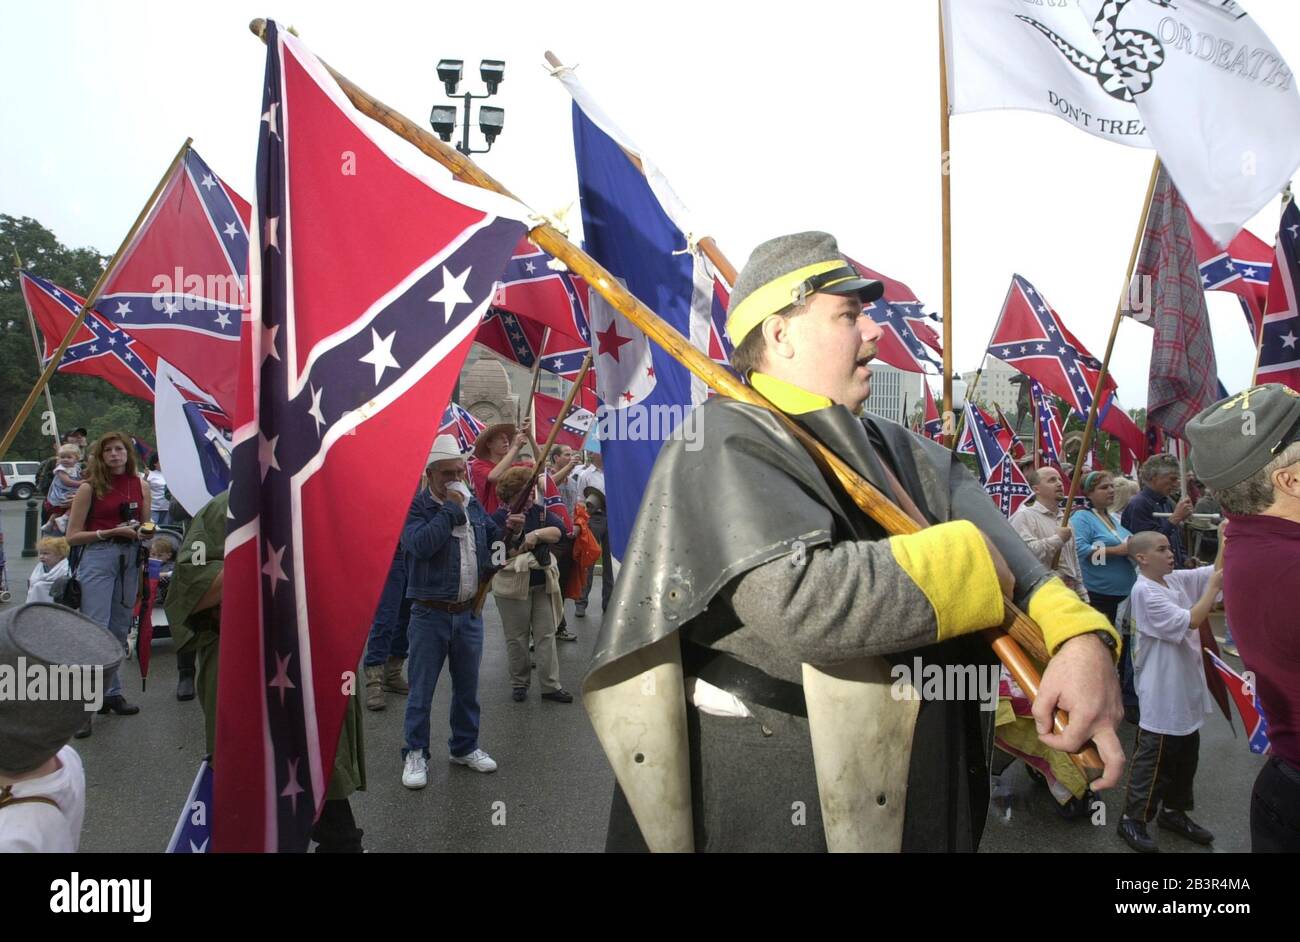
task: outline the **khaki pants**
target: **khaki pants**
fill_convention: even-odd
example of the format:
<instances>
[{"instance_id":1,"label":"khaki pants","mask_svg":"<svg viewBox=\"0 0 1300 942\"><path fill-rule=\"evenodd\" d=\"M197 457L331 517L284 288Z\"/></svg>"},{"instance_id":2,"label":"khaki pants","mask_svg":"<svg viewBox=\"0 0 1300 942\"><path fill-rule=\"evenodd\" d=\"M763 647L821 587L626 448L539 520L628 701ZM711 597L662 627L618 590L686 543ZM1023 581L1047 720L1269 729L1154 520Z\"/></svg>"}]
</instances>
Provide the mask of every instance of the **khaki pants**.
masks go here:
<instances>
[{"instance_id":1,"label":"khaki pants","mask_svg":"<svg viewBox=\"0 0 1300 942\"><path fill-rule=\"evenodd\" d=\"M530 588L529 598L524 600L504 598L493 594L502 620L507 650L509 675L512 687L528 688L530 684L530 657L528 649L530 630L534 643L539 683L545 692L561 689L555 639L556 625L551 601L544 585Z\"/></svg>"}]
</instances>

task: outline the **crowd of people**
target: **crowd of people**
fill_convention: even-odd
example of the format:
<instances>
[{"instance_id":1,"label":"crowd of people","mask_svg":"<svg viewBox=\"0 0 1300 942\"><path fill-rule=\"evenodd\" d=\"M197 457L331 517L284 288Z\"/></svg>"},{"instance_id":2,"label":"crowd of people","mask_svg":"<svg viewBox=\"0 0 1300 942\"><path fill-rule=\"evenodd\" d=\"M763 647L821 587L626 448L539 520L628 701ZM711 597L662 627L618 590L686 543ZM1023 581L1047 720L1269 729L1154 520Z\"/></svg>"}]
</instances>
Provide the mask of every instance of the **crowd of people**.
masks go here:
<instances>
[{"instance_id":1,"label":"crowd of people","mask_svg":"<svg viewBox=\"0 0 1300 942\"><path fill-rule=\"evenodd\" d=\"M1004 671L994 734L1007 759L1023 759L1071 818L1092 808L1090 785L1064 757L1092 739L1105 765L1095 789L1117 785L1125 759L1115 731L1122 718L1137 727L1118 833L1135 851L1158 851L1149 823L1200 845L1215 837L1191 818L1201 727L1213 707L1201 656L1209 614L1222 600L1269 725L1273 752L1253 787L1250 836L1254 850L1300 850L1300 665L1291 582L1300 547L1300 396L1282 386L1259 386L1205 409L1187 428L1198 478L1183 478L1171 455L1149 457L1135 483L1098 469L1081 477L1086 504L1065 516L1062 473L1046 466L1028 474L1035 496L1008 521L945 448L862 414L879 327L861 313L881 287L844 264L830 236L807 232L761 245L735 285L727 328L736 347L733 363L771 403L842 454L923 528L895 537L837 496L801 444L752 405L710 400L703 448L669 441L655 467L627 552L639 561L612 579L602 458L554 447L543 469L529 425L491 425L465 455L454 436L440 434L431 447L392 557L363 652L364 689L351 699L323 808L312 835L319 851L360 852L362 843L348 797L366 784L360 710L386 710L390 696L405 697L400 782L411 790L427 786L434 693L445 663L451 684L448 761L485 774L499 766L479 741L483 606L490 592L500 616L513 702L526 703L535 683L544 702L570 705L556 646L576 639L588 609L596 561L602 561L603 638L586 684L603 705L588 712L619 779L610 817L609 848L814 849L841 846L833 821L822 827L816 794L839 787L851 803L866 793L876 825L852 838L869 849L976 849L983 826L990 776L978 703L882 700L883 684L828 690L814 668L921 656L937 664L997 667L977 633L1000 622L1009 596L1040 625L1050 657L1033 706ZM100 714L134 715L118 671L137 612L155 601L141 590L143 572L170 570L164 606L177 648L180 699L199 697L208 752L213 753L227 494L218 495L189 520L169 502L157 463L142 472L130 437L110 431L88 444L81 429L51 457L39 560L26 605L0 614L0 658L101 666L109 678ZM84 807L84 775L68 739L92 733L82 704L49 706L0 701L0 849L75 849ZM683 723L692 793L668 796L660 779L644 791L620 757L642 762L657 739L618 740L662 724ZM820 781L811 759L812 721L832 703L860 719L818 728L819 747L855 751L866 741L893 743L892 760L854 768L870 780ZM684 704L640 692L664 663L684 673ZM790 794L813 796L805 828L789 829ZM1065 732L1051 732L1050 713L1069 696L1071 721ZM705 473L719 486L709 492L684 485ZM665 663L662 642L677 631L681 642ZM618 711L630 692L638 723ZM692 807L695 833L673 816ZM637 671L615 665L636 653ZM645 766L669 768L667 752ZM1237 420L1250 407L1250 436Z\"/></svg>"},{"instance_id":2,"label":"crowd of people","mask_svg":"<svg viewBox=\"0 0 1300 942\"><path fill-rule=\"evenodd\" d=\"M1193 806L1193 781L1201 727L1213 706L1200 656L1200 629L1220 595L1222 558L1201 559L1188 552L1190 532L1183 528L1194 512L1190 495L1178 497L1180 467L1174 455L1158 454L1143 462L1136 484L1105 470L1091 470L1080 478L1086 505L1064 518L1065 486L1059 469L1045 465L1027 473L1034 496L1011 517L1011 524L1038 559L1118 629L1123 642L1118 670L1123 696L1125 721L1138 728L1118 833L1138 852L1155 852L1159 847L1146 829L1150 820L1199 844L1211 844L1214 835L1187 817ZM1062 817L1084 819L1091 816L1093 794L1065 762L1034 761L1012 747L1006 752L1022 759L1057 798ZM1116 492L1133 491L1117 512ZM1200 484L1189 474L1183 490L1191 492Z\"/></svg>"}]
</instances>

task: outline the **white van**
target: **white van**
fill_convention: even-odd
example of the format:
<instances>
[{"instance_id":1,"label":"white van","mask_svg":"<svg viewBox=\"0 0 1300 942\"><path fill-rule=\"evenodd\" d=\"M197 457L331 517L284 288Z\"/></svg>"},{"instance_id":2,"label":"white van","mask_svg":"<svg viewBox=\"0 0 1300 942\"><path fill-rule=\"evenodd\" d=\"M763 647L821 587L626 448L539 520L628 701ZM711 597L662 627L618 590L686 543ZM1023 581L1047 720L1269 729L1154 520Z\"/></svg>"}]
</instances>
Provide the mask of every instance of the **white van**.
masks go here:
<instances>
[{"instance_id":1,"label":"white van","mask_svg":"<svg viewBox=\"0 0 1300 942\"><path fill-rule=\"evenodd\" d=\"M1 461L0 466L0 495L16 500L27 500L35 493L37 476L41 462L31 461Z\"/></svg>"}]
</instances>

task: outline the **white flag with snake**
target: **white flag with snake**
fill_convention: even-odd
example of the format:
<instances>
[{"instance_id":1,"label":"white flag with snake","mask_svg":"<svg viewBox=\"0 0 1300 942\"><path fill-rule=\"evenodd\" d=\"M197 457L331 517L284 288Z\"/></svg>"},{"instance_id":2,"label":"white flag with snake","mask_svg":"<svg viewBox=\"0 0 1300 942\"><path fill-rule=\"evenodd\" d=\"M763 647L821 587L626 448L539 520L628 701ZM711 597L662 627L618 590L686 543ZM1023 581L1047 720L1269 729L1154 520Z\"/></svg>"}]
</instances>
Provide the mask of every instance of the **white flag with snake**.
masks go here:
<instances>
[{"instance_id":1,"label":"white flag with snake","mask_svg":"<svg viewBox=\"0 0 1300 942\"><path fill-rule=\"evenodd\" d=\"M1199 223L1222 246L1275 197L1300 165L1300 99L1291 70L1265 34L1235 0L943 0L950 105L954 113L1007 108L1050 112L1081 129L1114 142L1155 149Z\"/></svg>"},{"instance_id":2,"label":"white flag with snake","mask_svg":"<svg viewBox=\"0 0 1300 942\"><path fill-rule=\"evenodd\" d=\"M1110 141L1138 147L1152 147L1131 91L1113 67L1093 26L1094 20L1073 0L943 0L943 13L950 107L953 113L1006 109L1031 110L1052 114L1087 132Z\"/></svg>"},{"instance_id":3,"label":"white flag with snake","mask_svg":"<svg viewBox=\"0 0 1300 942\"><path fill-rule=\"evenodd\" d=\"M1233 0L1082 0L1113 67L1128 82L1152 143L1195 218L1220 246L1226 246L1243 225L1277 196L1300 164L1300 98L1292 71L1257 23Z\"/></svg>"}]
</instances>

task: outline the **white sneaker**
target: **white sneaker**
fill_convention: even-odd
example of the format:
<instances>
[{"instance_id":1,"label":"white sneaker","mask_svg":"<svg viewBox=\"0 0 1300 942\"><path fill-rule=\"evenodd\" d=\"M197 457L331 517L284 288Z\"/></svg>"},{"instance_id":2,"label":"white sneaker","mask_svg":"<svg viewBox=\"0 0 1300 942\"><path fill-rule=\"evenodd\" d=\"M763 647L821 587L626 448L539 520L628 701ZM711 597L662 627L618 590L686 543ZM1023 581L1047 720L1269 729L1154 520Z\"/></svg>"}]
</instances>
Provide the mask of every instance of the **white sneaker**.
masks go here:
<instances>
[{"instance_id":1,"label":"white sneaker","mask_svg":"<svg viewBox=\"0 0 1300 942\"><path fill-rule=\"evenodd\" d=\"M477 749L471 753L461 757L449 756L450 762L467 766L475 771L483 773L490 773L497 770L499 764L481 749Z\"/></svg>"},{"instance_id":2,"label":"white sneaker","mask_svg":"<svg viewBox=\"0 0 1300 942\"><path fill-rule=\"evenodd\" d=\"M405 756L402 778L402 784L409 789L421 789L427 785L427 761L421 750L412 750Z\"/></svg>"}]
</instances>

